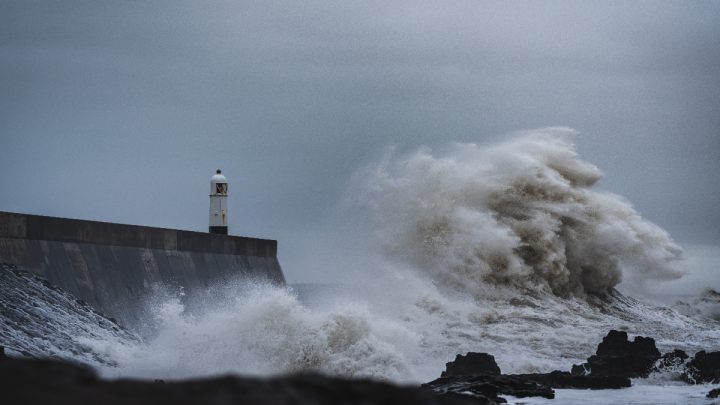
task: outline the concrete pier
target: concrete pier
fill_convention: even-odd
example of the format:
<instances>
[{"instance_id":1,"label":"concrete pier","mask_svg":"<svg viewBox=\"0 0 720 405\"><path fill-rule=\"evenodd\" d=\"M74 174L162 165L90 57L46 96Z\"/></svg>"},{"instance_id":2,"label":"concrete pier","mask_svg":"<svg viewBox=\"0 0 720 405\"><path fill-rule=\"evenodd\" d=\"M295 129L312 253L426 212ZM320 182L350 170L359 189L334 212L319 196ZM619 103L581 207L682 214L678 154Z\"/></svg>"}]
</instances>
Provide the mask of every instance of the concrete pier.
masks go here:
<instances>
[{"instance_id":1,"label":"concrete pier","mask_svg":"<svg viewBox=\"0 0 720 405\"><path fill-rule=\"evenodd\" d=\"M0 211L0 262L18 265L69 292L127 326L137 325L143 315L143 302L156 288L180 289L189 294L210 284L240 277L265 280L284 285L284 278L277 256L277 241L170 229L4 212Z\"/></svg>"}]
</instances>

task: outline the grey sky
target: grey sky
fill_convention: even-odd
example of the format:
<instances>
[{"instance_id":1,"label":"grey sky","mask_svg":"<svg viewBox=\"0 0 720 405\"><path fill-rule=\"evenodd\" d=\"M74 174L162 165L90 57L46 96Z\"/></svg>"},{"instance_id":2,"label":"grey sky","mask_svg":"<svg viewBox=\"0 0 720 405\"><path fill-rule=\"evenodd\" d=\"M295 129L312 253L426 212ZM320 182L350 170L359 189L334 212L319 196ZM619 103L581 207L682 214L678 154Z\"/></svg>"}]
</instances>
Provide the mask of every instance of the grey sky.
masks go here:
<instances>
[{"instance_id":1,"label":"grey sky","mask_svg":"<svg viewBox=\"0 0 720 405\"><path fill-rule=\"evenodd\" d=\"M199 230L207 229L207 184L214 169L221 166L231 183L231 228L234 233L280 239L282 261L293 280L293 260L300 259L315 231L326 224L352 173L392 144L405 151L424 145L438 148L452 141L488 143L514 130L559 125L581 130L578 142L582 157L600 167L606 175L601 187L626 196L645 217L663 226L680 242L720 245L720 5L718 1L667 2L293 1L0 1L0 210L14 211Z\"/></svg>"}]
</instances>

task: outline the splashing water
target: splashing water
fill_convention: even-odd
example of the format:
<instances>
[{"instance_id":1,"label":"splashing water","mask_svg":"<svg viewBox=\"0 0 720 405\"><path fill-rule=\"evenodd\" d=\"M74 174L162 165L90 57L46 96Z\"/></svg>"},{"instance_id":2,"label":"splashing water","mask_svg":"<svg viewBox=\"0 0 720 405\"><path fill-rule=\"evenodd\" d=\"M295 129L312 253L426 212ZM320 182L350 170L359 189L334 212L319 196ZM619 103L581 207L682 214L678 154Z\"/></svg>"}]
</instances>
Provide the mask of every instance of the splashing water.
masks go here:
<instances>
[{"instance_id":1,"label":"splashing water","mask_svg":"<svg viewBox=\"0 0 720 405\"><path fill-rule=\"evenodd\" d=\"M564 128L551 128L520 134L508 142L485 149L473 144L456 145L446 154L438 156L425 149L405 156L387 155L382 161L355 176L362 192L352 198L373 221L373 238L383 259L377 262L369 251L366 277L348 286L334 286L328 300L301 301L292 289L240 282L217 286L191 312L178 300L167 300L156 307L157 333L144 344L109 346L96 341L95 350L114 359L120 367L103 369L106 375L176 378L234 372L261 375L312 370L340 376L366 376L404 382L427 381L437 377L454 355L472 350L494 353L503 372L527 372L563 370L593 354L597 344L610 328L656 337L662 351L677 347L693 352L701 348L717 351L720 345L718 322L681 314L672 309L650 305L619 294L613 288L620 283L641 283L651 280L671 280L681 275L672 265L682 252L665 231L643 219L623 197L592 189L602 175L596 167L579 159L573 144L574 131Z\"/></svg>"},{"instance_id":2,"label":"splashing water","mask_svg":"<svg viewBox=\"0 0 720 405\"><path fill-rule=\"evenodd\" d=\"M561 296L607 292L625 278L635 282L650 279L673 279L681 276L671 263L680 256L681 250L662 229L642 219L629 203L619 196L590 189L602 177L598 168L579 159L572 143L573 130L565 128L551 128L523 134L510 142L484 149L473 144L457 144L449 155L437 157L425 150L397 159L390 157L366 174L370 185L363 201L372 209L378 226L378 235L387 253L406 260L422 271L431 272L434 279L453 288L479 289L478 296L484 296L486 284L509 284L538 291L549 291Z\"/></svg>"},{"instance_id":3,"label":"splashing water","mask_svg":"<svg viewBox=\"0 0 720 405\"><path fill-rule=\"evenodd\" d=\"M393 337L391 330L382 330L363 307L342 306L326 311L310 311L298 302L297 298L290 290L266 284L238 284L229 288L224 284L221 289L238 295L233 297L216 294L214 302L201 310L198 316L183 314L184 306L177 300L166 301L157 308L158 332L148 344L128 349L122 353L114 352L115 358L123 358L127 368L110 370L110 374L127 374L150 378L161 376L174 378L235 372L265 375L281 372L293 372L312 370L341 375L362 375L374 377L399 377L406 372L402 361L394 355L392 344L401 344L401 336Z\"/></svg>"}]
</instances>

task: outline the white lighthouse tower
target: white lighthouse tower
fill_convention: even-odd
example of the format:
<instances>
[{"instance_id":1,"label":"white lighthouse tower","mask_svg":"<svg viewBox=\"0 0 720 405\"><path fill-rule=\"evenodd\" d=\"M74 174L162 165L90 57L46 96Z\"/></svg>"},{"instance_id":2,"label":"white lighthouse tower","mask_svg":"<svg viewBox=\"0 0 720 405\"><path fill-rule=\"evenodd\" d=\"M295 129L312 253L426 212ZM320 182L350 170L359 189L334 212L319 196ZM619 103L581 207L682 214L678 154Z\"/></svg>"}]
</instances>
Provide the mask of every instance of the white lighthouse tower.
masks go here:
<instances>
[{"instance_id":1,"label":"white lighthouse tower","mask_svg":"<svg viewBox=\"0 0 720 405\"><path fill-rule=\"evenodd\" d=\"M227 208L228 186L226 178L221 174L221 170L219 168L211 178L210 206L209 217L209 232L211 233L228 235L227 218Z\"/></svg>"}]
</instances>

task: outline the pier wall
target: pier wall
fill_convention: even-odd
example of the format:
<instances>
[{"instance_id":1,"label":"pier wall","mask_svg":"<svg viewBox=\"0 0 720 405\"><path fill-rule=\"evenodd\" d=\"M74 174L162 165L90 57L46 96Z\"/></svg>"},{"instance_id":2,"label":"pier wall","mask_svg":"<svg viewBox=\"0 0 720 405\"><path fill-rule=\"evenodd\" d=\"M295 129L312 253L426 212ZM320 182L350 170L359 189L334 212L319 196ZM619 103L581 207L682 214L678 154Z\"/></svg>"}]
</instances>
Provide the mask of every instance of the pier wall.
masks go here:
<instances>
[{"instance_id":1,"label":"pier wall","mask_svg":"<svg viewBox=\"0 0 720 405\"><path fill-rule=\"evenodd\" d=\"M181 291L190 295L214 283L242 278L262 280L284 285L284 278L277 256L277 241L272 240L120 224L4 212L0 212L0 262L15 264L47 280L52 284L65 290L127 326L135 326L142 323L146 309L145 300L159 289L166 291Z\"/></svg>"}]
</instances>

